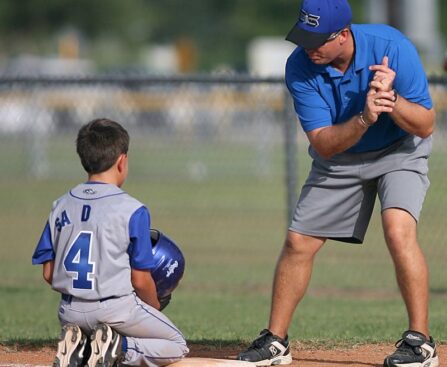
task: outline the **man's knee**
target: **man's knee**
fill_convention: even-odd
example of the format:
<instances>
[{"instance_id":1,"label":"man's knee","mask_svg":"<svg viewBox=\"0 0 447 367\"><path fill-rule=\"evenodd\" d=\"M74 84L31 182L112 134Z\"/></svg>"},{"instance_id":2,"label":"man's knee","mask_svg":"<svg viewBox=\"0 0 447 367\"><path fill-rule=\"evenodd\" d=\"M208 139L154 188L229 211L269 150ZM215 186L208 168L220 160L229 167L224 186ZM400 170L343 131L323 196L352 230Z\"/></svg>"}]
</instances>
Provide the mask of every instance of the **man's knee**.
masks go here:
<instances>
[{"instance_id":1,"label":"man's knee","mask_svg":"<svg viewBox=\"0 0 447 367\"><path fill-rule=\"evenodd\" d=\"M284 252L289 255L312 258L318 251L324 243L325 239L317 237L308 236L295 232L289 231L286 238L284 245Z\"/></svg>"},{"instance_id":2,"label":"man's knee","mask_svg":"<svg viewBox=\"0 0 447 367\"><path fill-rule=\"evenodd\" d=\"M405 251L410 247L414 247L417 243L416 237L411 236L400 228L394 228L386 234L387 243L389 248L393 250L394 252Z\"/></svg>"},{"instance_id":3,"label":"man's knee","mask_svg":"<svg viewBox=\"0 0 447 367\"><path fill-rule=\"evenodd\" d=\"M416 221L409 213L403 210L395 209L388 210L384 211L383 216L385 238L389 247L398 250L409 246L413 246L417 244Z\"/></svg>"}]
</instances>

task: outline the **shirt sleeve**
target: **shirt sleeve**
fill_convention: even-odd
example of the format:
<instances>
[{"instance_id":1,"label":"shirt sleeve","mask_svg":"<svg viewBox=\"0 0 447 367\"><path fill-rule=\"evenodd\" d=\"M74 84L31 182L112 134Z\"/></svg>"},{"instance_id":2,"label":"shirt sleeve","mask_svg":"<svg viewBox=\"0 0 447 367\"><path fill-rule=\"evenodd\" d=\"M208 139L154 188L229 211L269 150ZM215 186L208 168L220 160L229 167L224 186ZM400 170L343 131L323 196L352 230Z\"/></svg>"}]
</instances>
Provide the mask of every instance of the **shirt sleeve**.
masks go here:
<instances>
[{"instance_id":1,"label":"shirt sleeve","mask_svg":"<svg viewBox=\"0 0 447 367\"><path fill-rule=\"evenodd\" d=\"M51 232L50 227L48 222L47 222L34 252L32 259L32 264L35 265L41 264L55 259L55 254L51 237Z\"/></svg>"},{"instance_id":2,"label":"shirt sleeve","mask_svg":"<svg viewBox=\"0 0 447 367\"><path fill-rule=\"evenodd\" d=\"M133 213L129 222L129 229L130 243L127 251L129 255L131 268L142 270L150 270L154 267L153 261L152 246L150 238L150 214L146 207L142 206Z\"/></svg>"},{"instance_id":3,"label":"shirt sleeve","mask_svg":"<svg viewBox=\"0 0 447 367\"><path fill-rule=\"evenodd\" d=\"M391 58L390 67L396 71L396 78L394 82L394 87L400 95L411 102L419 104L430 110L433 106L432 101L430 96L428 82L423 66L416 49L412 43L406 39L400 42L394 51L394 57Z\"/></svg>"},{"instance_id":4,"label":"shirt sleeve","mask_svg":"<svg viewBox=\"0 0 447 367\"><path fill-rule=\"evenodd\" d=\"M323 98L316 85L316 81L304 74L303 67L299 64L298 59L294 58L294 53L287 62L286 69L286 74L285 78L287 87L293 99L294 107L303 130L307 132L321 127L332 126L332 116L329 106Z\"/></svg>"}]
</instances>

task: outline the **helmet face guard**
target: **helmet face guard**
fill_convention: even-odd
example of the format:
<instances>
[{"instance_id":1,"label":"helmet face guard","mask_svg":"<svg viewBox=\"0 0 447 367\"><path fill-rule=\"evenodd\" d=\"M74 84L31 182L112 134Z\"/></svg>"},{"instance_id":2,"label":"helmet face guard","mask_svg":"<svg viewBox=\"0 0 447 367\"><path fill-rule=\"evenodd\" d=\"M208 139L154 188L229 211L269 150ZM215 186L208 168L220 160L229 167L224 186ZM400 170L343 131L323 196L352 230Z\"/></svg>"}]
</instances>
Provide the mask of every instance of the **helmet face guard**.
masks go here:
<instances>
[{"instance_id":1,"label":"helmet face guard","mask_svg":"<svg viewBox=\"0 0 447 367\"><path fill-rule=\"evenodd\" d=\"M174 242L161 232L155 229L150 229L150 234L152 246L152 251L154 259L154 268L151 273L156 285L157 295L159 299L172 293L182 279L185 267L185 259L180 249Z\"/></svg>"}]
</instances>

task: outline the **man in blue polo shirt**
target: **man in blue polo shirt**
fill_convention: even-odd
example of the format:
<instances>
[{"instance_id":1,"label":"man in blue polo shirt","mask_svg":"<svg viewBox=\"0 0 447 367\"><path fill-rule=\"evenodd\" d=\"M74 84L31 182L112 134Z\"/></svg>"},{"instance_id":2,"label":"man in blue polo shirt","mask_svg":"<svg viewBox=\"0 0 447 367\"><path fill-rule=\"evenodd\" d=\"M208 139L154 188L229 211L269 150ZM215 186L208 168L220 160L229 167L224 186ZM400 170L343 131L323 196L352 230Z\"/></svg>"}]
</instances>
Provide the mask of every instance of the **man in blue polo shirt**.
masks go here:
<instances>
[{"instance_id":1,"label":"man in blue polo shirt","mask_svg":"<svg viewBox=\"0 0 447 367\"><path fill-rule=\"evenodd\" d=\"M427 159L430 155L435 117L426 77L416 49L404 35L394 28L384 25L363 25L351 24L352 14L347 0L303 0L299 19L286 38L299 45L288 59L286 70L286 84L293 98L297 116L310 142L309 153L313 160L312 168L302 190L275 273L269 327L263 331L247 350L239 354L238 359L254 362L263 366L292 363L287 334L294 311L304 295L310 279L314 257L328 238L351 243L362 243L370 220L376 197L380 200L384 236L395 266L397 281L408 312L409 327L397 344L396 352L385 358L384 366L439 366L435 343L428 330L428 267L417 240L417 223L427 189L429 185Z\"/></svg>"}]
</instances>

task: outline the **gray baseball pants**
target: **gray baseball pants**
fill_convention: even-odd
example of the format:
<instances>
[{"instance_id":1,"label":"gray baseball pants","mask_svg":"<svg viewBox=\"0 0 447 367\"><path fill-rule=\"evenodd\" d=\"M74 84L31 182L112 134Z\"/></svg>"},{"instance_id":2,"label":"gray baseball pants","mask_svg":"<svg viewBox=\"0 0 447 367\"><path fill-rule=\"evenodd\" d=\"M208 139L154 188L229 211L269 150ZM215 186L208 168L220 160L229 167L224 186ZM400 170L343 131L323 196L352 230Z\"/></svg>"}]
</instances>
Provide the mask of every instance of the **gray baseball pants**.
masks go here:
<instances>
[{"instance_id":1,"label":"gray baseball pants","mask_svg":"<svg viewBox=\"0 0 447 367\"><path fill-rule=\"evenodd\" d=\"M87 301L73 297L69 300L61 300L59 308L59 319L62 325L69 323L77 324L89 336L97 323L106 323L127 339L127 350L123 364L127 365L156 367L171 364L181 359L189 352L182 334L164 314L145 303L134 294L117 298L112 298L101 301Z\"/></svg>"}]
</instances>

